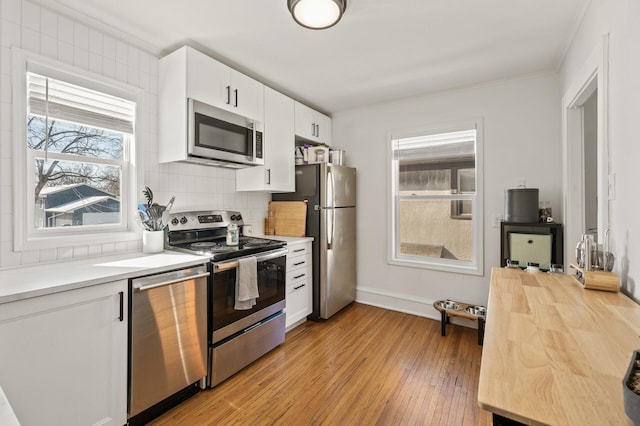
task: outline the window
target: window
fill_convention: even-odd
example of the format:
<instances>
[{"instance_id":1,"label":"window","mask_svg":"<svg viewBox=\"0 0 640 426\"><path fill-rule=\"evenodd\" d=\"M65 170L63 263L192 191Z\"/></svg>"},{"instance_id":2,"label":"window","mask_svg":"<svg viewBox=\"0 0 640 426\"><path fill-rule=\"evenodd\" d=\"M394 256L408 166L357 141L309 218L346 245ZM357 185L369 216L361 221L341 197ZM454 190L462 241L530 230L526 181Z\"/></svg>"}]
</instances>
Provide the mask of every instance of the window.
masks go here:
<instances>
[{"instance_id":1,"label":"window","mask_svg":"<svg viewBox=\"0 0 640 426\"><path fill-rule=\"evenodd\" d=\"M480 123L473 123L465 127L457 126L452 129L435 129L391 136L391 232L390 263L395 264L482 275L481 249L482 245L482 201L481 186Z\"/></svg>"},{"instance_id":2,"label":"window","mask_svg":"<svg viewBox=\"0 0 640 426\"><path fill-rule=\"evenodd\" d=\"M82 242L77 238L84 236L85 240L98 243L114 238L114 234L130 231L130 208L133 183L131 177L135 121L137 103L122 89L90 76L82 75L83 71L70 71L29 61L25 58L18 85L24 89L25 99L17 99L18 131L15 145L19 165L14 173L16 177L16 234L14 238L16 249L29 248L29 242L38 242L37 248L43 247L43 240L55 240L54 246L74 245Z\"/></svg>"}]
</instances>

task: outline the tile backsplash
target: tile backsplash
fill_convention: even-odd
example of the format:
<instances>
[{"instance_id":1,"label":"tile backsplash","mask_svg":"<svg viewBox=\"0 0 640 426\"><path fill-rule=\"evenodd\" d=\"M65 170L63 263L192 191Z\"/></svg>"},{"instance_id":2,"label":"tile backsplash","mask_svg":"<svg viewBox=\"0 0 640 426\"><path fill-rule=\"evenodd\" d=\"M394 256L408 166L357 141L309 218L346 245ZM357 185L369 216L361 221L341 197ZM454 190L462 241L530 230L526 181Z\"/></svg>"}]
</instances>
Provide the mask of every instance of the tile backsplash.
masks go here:
<instances>
[{"instance_id":1,"label":"tile backsplash","mask_svg":"<svg viewBox=\"0 0 640 426\"><path fill-rule=\"evenodd\" d=\"M172 195L177 195L173 210L210 209L229 209L241 211L247 223L252 223L255 233L263 232L263 219L266 215L270 194L258 193L236 193L235 188L235 170L190 164L158 164L158 57L138 47L130 41L120 39L110 34L26 0L0 0L0 222L0 268L141 250L141 240L67 247L51 248L18 252L13 252L13 156L11 48L16 47L143 89L145 98L142 113L137 120L136 144L138 201L143 201L142 189L146 186L152 187L157 203L166 204Z\"/></svg>"}]
</instances>

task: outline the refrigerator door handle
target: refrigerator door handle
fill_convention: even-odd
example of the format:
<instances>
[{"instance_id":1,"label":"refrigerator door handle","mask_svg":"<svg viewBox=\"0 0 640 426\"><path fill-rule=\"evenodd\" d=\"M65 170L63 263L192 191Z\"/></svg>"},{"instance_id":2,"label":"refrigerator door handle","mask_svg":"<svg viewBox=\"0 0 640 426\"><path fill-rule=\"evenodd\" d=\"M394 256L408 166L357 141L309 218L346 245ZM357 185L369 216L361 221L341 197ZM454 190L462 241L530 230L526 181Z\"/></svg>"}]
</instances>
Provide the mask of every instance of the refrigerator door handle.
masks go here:
<instances>
[{"instance_id":1,"label":"refrigerator door handle","mask_svg":"<svg viewBox=\"0 0 640 426\"><path fill-rule=\"evenodd\" d=\"M334 238L335 218L335 185L334 176L330 168L328 168L328 176L331 201L331 210L330 208L331 216L331 225L327 227L330 231L327 232L327 249L330 250L332 249L332 243ZM328 214L327 217L328 220Z\"/></svg>"}]
</instances>

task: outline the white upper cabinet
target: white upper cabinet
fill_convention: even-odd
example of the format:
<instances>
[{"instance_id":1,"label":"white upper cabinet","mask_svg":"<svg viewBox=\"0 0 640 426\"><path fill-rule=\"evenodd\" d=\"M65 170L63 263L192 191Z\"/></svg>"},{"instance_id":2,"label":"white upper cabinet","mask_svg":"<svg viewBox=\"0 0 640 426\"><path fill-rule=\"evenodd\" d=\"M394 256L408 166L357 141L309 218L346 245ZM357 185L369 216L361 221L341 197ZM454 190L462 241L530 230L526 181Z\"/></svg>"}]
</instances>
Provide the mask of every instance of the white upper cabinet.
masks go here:
<instances>
[{"instance_id":1,"label":"white upper cabinet","mask_svg":"<svg viewBox=\"0 0 640 426\"><path fill-rule=\"evenodd\" d=\"M295 104L295 135L315 143L322 143L330 145L332 140L331 118L308 107L307 106L296 101Z\"/></svg>"},{"instance_id":2,"label":"white upper cabinet","mask_svg":"<svg viewBox=\"0 0 640 426\"><path fill-rule=\"evenodd\" d=\"M295 192L295 177L294 152L295 148L294 121L294 100L268 87L264 87L264 93L265 165L236 170L236 190L241 191Z\"/></svg>"},{"instance_id":3,"label":"white upper cabinet","mask_svg":"<svg viewBox=\"0 0 640 426\"><path fill-rule=\"evenodd\" d=\"M179 161L187 159L187 99L192 98L206 104L214 106L260 122L264 122L264 85L237 71L192 48L185 46L160 59L159 64L159 162Z\"/></svg>"},{"instance_id":4,"label":"white upper cabinet","mask_svg":"<svg viewBox=\"0 0 640 426\"><path fill-rule=\"evenodd\" d=\"M263 84L251 78L208 56L189 47L186 46L171 54L179 54L183 49L186 53L185 57L187 73L186 85L187 89L187 97L196 99L204 103L228 110L243 116L263 122L263 105Z\"/></svg>"}]
</instances>

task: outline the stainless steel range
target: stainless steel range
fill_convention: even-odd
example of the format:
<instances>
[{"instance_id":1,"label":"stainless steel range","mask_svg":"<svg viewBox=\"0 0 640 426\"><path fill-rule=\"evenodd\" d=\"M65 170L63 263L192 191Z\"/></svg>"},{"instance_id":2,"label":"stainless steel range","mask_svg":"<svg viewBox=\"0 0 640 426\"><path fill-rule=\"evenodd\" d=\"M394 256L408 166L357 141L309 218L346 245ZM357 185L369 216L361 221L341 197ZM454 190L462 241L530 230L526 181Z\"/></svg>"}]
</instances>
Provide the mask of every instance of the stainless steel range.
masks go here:
<instances>
[{"instance_id":1,"label":"stainless steel range","mask_svg":"<svg viewBox=\"0 0 640 426\"><path fill-rule=\"evenodd\" d=\"M171 214L168 235L168 247L173 250L210 256L209 269L211 274L208 287L208 339L209 351L207 385L213 387L274 348L284 342L285 328L284 306L285 302L286 256L287 252L286 243L269 239L249 237L240 237L237 245L226 244L227 229L232 223L242 228L243 222L241 213L232 211L192 211ZM236 309L236 291L241 259L256 257L256 278L258 295L252 308L246 309Z\"/></svg>"}]
</instances>

